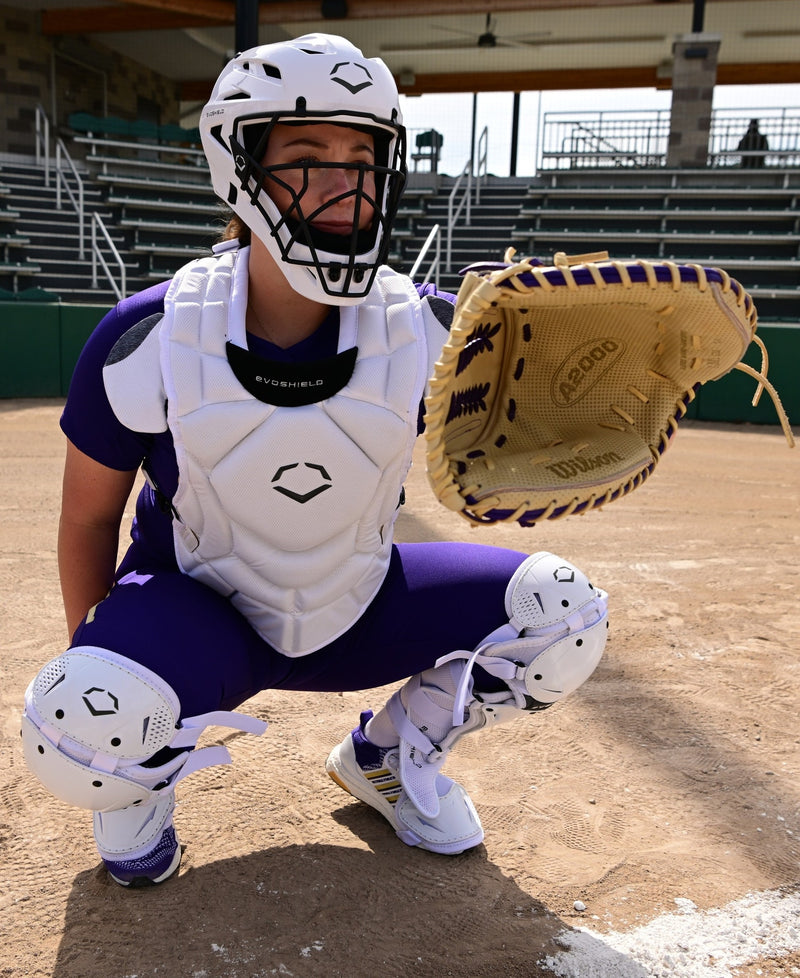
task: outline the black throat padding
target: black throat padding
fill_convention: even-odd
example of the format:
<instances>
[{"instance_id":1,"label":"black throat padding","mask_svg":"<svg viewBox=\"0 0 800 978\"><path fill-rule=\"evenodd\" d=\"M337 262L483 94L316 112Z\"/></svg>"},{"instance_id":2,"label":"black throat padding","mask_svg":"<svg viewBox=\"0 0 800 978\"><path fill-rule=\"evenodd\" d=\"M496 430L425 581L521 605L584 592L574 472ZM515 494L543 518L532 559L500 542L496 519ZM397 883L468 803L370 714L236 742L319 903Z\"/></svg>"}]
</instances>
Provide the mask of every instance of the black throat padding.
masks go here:
<instances>
[{"instance_id":1,"label":"black throat padding","mask_svg":"<svg viewBox=\"0 0 800 978\"><path fill-rule=\"evenodd\" d=\"M235 376L249 393L264 403L285 407L294 407L318 402L334 395L348 383L354 370L359 348L354 347L330 357L310 362L288 363L267 360L227 341L226 353L229 364Z\"/></svg>"}]
</instances>

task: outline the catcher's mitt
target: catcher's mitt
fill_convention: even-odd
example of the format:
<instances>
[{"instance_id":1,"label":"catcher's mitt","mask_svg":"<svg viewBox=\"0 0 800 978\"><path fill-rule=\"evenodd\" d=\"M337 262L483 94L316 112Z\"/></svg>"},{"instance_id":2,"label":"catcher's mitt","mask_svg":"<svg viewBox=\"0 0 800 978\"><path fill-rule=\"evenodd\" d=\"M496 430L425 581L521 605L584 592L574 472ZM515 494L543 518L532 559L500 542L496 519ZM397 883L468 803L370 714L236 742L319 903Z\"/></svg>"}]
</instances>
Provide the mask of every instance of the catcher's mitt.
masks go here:
<instances>
[{"instance_id":1,"label":"catcher's mitt","mask_svg":"<svg viewBox=\"0 0 800 978\"><path fill-rule=\"evenodd\" d=\"M606 253L569 258L559 252L550 268L534 262L472 266L460 288L449 338L436 365L426 404L427 465L430 482L441 503L479 524L516 519L522 526L594 509L631 492L652 473L699 386L738 367L759 381L754 404L765 387L772 397L789 443L793 444L791 429L773 386L766 380L766 351L755 333L757 318L754 304L741 285L720 269L645 260L609 261ZM761 373L739 361L754 338L763 353Z\"/></svg>"}]
</instances>

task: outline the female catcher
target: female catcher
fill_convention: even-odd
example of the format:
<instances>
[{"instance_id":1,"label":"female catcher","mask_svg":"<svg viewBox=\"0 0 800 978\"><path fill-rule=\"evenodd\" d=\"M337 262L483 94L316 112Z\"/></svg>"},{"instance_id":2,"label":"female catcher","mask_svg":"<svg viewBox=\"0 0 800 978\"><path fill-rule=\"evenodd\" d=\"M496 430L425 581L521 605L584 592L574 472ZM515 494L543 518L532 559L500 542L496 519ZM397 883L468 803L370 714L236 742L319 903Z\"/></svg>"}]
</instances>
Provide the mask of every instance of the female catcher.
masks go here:
<instances>
[{"instance_id":1,"label":"female catcher","mask_svg":"<svg viewBox=\"0 0 800 978\"><path fill-rule=\"evenodd\" d=\"M311 35L241 53L224 68L202 113L201 133L215 191L234 213L226 238L209 256L186 264L170 281L124 300L101 321L81 355L61 422L68 440L59 535L59 563L71 648L41 669L26 691L22 738L28 766L57 797L93 811L96 846L112 878L124 886L160 883L177 871L181 852L172 821L176 784L195 769L231 760L223 747L194 748L201 731L212 723L261 734L266 724L232 710L266 688L315 691L357 690L407 680L375 717L368 710L326 760L333 781L384 815L403 843L443 854L457 854L483 841L481 822L465 790L440 772L450 750L465 733L548 706L579 686L593 672L606 642L607 596L570 563L549 553L526 555L486 545L393 542L393 527L422 419L426 381L446 336L455 298L396 273L384 264L405 176L405 139L396 86L387 68L338 36ZM118 528L139 467L145 472L128 551L115 569Z\"/></svg>"}]
</instances>

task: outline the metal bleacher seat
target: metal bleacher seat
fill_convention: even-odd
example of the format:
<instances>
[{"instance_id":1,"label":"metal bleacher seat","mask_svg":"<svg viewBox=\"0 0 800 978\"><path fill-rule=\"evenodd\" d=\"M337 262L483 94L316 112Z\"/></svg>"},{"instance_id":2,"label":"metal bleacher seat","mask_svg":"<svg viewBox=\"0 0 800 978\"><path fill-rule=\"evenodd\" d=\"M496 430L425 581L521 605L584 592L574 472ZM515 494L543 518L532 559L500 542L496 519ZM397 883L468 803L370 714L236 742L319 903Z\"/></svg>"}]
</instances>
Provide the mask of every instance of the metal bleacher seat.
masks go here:
<instances>
[{"instance_id":1,"label":"metal bleacher seat","mask_svg":"<svg viewBox=\"0 0 800 978\"><path fill-rule=\"evenodd\" d=\"M24 248L30 244L30 239L16 231L15 223L21 216L19 211L6 206L4 202L0 204L0 264L0 280L12 285L11 294L16 297L20 278L34 275L41 270L40 267L30 262L24 256ZM0 199L11 197L11 188L5 185L0 185Z\"/></svg>"},{"instance_id":2,"label":"metal bleacher seat","mask_svg":"<svg viewBox=\"0 0 800 978\"><path fill-rule=\"evenodd\" d=\"M721 266L743 282L758 303L761 321L796 323L800 288L800 221L798 214L800 180L788 173L741 174L716 171L631 173L622 174L599 172L555 174L549 180L530 187L515 220L511 237L525 253L545 257L559 250L576 253L607 250L612 258L650 258Z\"/></svg>"},{"instance_id":3,"label":"metal bleacher seat","mask_svg":"<svg viewBox=\"0 0 800 978\"><path fill-rule=\"evenodd\" d=\"M18 286L19 278L31 276L41 272L41 267L24 260L24 261L7 261L0 262L0 279L10 282L12 287L11 291L15 294L19 293Z\"/></svg>"}]
</instances>

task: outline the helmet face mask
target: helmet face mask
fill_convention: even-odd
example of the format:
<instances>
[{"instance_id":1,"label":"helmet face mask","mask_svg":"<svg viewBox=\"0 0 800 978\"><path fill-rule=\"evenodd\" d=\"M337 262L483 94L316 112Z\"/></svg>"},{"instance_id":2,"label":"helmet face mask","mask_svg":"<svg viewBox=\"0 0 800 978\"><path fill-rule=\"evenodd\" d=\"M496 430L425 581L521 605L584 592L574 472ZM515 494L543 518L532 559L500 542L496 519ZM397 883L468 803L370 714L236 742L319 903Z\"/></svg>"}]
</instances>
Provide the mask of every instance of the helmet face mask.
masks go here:
<instances>
[{"instance_id":1,"label":"helmet face mask","mask_svg":"<svg viewBox=\"0 0 800 978\"><path fill-rule=\"evenodd\" d=\"M382 61L365 59L349 41L326 35L310 35L295 41L259 47L236 57L224 70L201 117L201 134L215 190L266 247L293 288L309 298L331 304L347 305L362 302L388 252L390 233L405 181L405 130L402 126L396 85ZM324 123L370 134L375 160L301 159L268 164L264 161L276 126L306 126ZM346 186L322 201L308 191L327 169L345 173ZM353 214L352 228L331 232L333 208L339 207L338 214L348 210ZM366 212L372 213L367 227Z\"/></svg>"}]
</instances>

